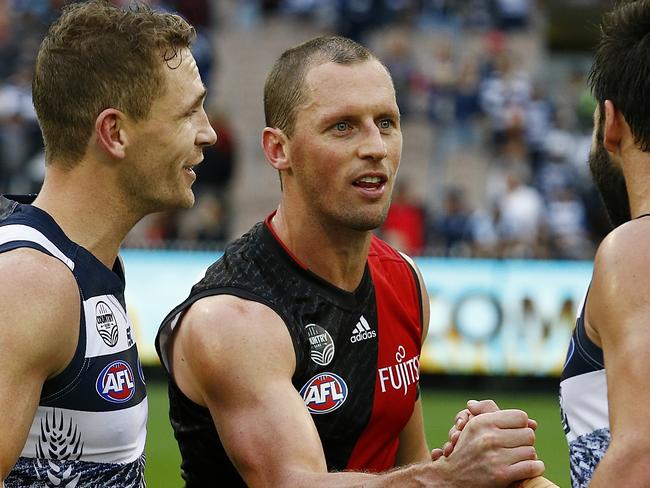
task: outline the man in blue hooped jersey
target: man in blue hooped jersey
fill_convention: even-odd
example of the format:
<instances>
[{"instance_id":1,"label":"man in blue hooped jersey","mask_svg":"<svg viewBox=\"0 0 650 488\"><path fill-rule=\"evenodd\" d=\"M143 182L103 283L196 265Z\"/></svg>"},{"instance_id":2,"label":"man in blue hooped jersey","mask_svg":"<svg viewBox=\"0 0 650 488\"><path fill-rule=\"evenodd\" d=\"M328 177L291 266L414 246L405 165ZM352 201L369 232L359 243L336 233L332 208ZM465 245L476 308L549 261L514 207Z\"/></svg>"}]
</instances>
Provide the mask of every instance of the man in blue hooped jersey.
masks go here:
<instances>
[{"instance_id":1,"label":"man in blue hooped jersey","mask_svg":"<svg viewBox=\"0 0 650 488\"><path fill-rule=\"evenodd\" d=\"M202 160L202 147L217 141L203 108L206 91L189 50L195 30L180 17L139 6L124 10L100 0L66 6L59 20L52 25L39 50L33 84L33 100L45 142L47 172L38 197L0 197L0 353L3 366L0 372L0 481L6 487L71 487L136 488L144 485L144 452L147 412L146 393L136 346L124 302L124 273L117 251L125 235L144 215L165 209L190 207L195 202L191 187L196 177L192 168Z\"/></svg>"},{"instance_id":2,"label":"man in blue hooped jersey","mask_svg":"<svg viewBox=\"0 0 650 488\"><path fill-rule=\"evenodd\" d=\"M650 427L645 416L650 396L647 379L650 375L650 329L648 325L650 314L650 263L647 252L647 243L650 236L650 127L647 120L650 107L650 59L648 55L650 34L650 0L621 2L604 16L601 25L601 41L596 51L590 75L590 84L598 105L594 117L594 131L589 166L615 229L601 242L595 258L591 284L577 320L561 379L560 394L563 425L569 447L572 487L650 486Z\"/></svg>"},{"instance_id":3,"label":"man in blue hooped jersey","mask_svg":"<svg viewBox=\"0 0 650 488\"><path fill-rule=\"evenodd\" d=\"M560 383L560 402L562 421L569 448L571 482L572 488L650 487L650 425L647 421L647 408L650 401L648 382L650 375L650 262L647 251L650 231L650 127L647 120L650 107L650 0L620 1L612 11L604 15L601 24L601 39L596 51L589 78L592 91L598 105L594 114L594 127L589 167L614 228L601 243L595 257L591 284L576 321ZM450 453L467 419L474 415L496 410L496 405L484 403L480 408L473 406L459 414L460 420L450 432L450 441L443 449Z\"/></svg>"}]
</instances>

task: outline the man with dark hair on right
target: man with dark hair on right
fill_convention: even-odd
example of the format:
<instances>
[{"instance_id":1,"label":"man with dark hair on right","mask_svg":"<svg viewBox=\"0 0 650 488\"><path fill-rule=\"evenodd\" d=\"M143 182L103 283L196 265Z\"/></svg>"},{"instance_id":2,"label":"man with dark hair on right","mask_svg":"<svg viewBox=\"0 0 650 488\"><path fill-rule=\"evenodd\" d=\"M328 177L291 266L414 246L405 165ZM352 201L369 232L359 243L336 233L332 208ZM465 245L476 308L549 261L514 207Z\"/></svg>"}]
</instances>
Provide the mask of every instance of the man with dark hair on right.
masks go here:
<instances>
[{"instance_id":1,"label":"man with dark hair on right","mask_svg":"<svg viewBox=\"0 0 650 488\"><path fill-rule=\"evenodd\" d=\"M594 181L599 190L615 229L602 241L595 258L592 280L574 331L561 380L560 394L563 423L569 446L572 484L573 488L645 487L650 486L650 430L646 413L650 398L648 383L650 376L650 264L646 247L650 239L650 32L650 0L622 2L604 16L601 25L601 39L596 51L590 75L590 84L598 105L594 115L594 131L589 164Z\"/></svg>"},{"instance_id":2,"label":"man with dark hair on right","mask_svg":"<svg viewBox=\"0 0 650 488\"><path fill-rule=\"evenodd\" d=\"M591 284L580 311L569 347L560 383L560 403L563 425L569 448L572 488L650 487L650 425L647 420L647 408L650 403L650 325L650 263L646 247L650 239L650 42L650 0L621 1L612 11L604 15L601 25L601 39L596 51L589 78L593 94L598 104L594 114L594 127L589 166L614 228L600 244L595 258ZM450 432L450 441L444 448L445 453L451 452L465 421L473 416L498 409L495 404L480 408L471 407L458 415L461 419Z\"/></svg>"}]
</instances>

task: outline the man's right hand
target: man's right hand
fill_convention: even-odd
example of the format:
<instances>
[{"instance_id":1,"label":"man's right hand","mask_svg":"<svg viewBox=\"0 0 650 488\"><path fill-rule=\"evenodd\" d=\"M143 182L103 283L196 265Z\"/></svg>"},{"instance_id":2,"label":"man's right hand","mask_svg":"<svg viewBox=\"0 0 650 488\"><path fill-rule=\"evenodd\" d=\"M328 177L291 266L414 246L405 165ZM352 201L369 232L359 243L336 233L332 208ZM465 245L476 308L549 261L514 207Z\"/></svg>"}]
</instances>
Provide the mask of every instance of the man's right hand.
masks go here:
<instances>
[{"instance_id":1,"label":"man's right hand","mask_svg":"<svg viewBox=\"0 0 650 488\"><path fill-rule=\"evenodd\" d=\"M440 448L433 449L431 453L431 459L435 461L443 456L449 456L452 452L459 438L460 433L471 418L484 413L496 412L500 410L497 404L492 400L468 400L467 407L456 414L454 424L449 431L447 442ZM537 422L529 417L527 426L534 430L537 430Z\"/></svg>"},{"instance_id":2,"label":"man's right hand","mask_svg":"<svg viewBox=\"0 0 650 488\"><path fill-rule=\"evenodd\" d=\"M443 463L449 468L449 486L495 487L506 487L519 480L541 476L544 471L544 463L538 460L534 446L535 434L527 414L520 410L499 410L492 401L468 404L467 412L460 415L453 434L455 445L449 455L440 459L434 464Z\"/></svg>"}]
</instances>

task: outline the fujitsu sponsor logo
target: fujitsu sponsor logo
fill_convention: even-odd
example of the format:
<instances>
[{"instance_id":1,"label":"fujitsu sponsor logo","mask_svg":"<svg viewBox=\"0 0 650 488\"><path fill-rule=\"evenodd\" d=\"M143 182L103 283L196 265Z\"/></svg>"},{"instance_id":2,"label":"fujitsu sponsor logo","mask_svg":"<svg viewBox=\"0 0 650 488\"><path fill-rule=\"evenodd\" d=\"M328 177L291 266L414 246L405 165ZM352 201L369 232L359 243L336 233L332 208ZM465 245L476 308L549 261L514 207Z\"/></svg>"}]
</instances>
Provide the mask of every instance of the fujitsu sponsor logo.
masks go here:
<instances>
[{"instance_id":1,"label":"fujitsu sponsor logo","mask_svg":"<svg viewBox=\"0 0 650 488\"><path fill-rule=\"evenodd\" d=\"M395 356L396 364L378 369L378 372L382 393L386 392L388 388L399 391L403 390L405 396L407 394L409 386L419 381L419 356L414 356L406 360L406 352L404 347L400 344Z\"/></svg>"}]
</instances>

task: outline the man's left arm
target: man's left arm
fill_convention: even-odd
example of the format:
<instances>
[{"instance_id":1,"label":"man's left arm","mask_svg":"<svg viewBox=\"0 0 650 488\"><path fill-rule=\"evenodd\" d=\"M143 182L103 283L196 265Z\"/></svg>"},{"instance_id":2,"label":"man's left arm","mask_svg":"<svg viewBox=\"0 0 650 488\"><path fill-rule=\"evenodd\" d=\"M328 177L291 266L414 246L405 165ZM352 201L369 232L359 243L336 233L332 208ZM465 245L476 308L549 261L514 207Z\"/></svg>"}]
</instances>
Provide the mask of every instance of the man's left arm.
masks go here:
<instances>
[{"instance_id":1,"label":"man's left arm","mask_svg":"<svg viewBox=\"0 0 650 488\"><path fill-rule=\"evenodd\" d=\"M594 265L594 274L587 303L586 320L602 344L607 380L611 441L591 480L590 487L631 486L650 486L650 424L647 420L647 409L650 402L650 389L647 384L650 373L650 266L645 247L641 244L647 241L646 227L638 223L623 225L604 240L597 254Z\"/></svg>"},{"instance_id":2,"label":"man's left arm","mask_svg":"<svg viewBox=\"0 0 650 488\"><path fill-rule=\"evenodd\" d=\"M399 446L395 462L396 466L402 466L418 462L424 462L430 460L429 452L425 436L423 416L421 402L421 397L416 402L411 417L399 436Z\"/></svg>"},{"instance_id":3,"label":"man's left arm","mask_svg":"<svg viewBox=\"0 0 650 488\"><path fill-rule=\"evenodd\" d=\"M411 417L399 436L399 446L396 459L396 466L401 466L417 462L429 461L431 459L425 435L421 396L416 401ZM418 279L421 298L422 310L422 345L424 345L428 330L430 311L430 305L429 298L424 281L420 272L412 259L406 255L402 254L407 261L414 269Z\"/></svg>"}]
</instances>

